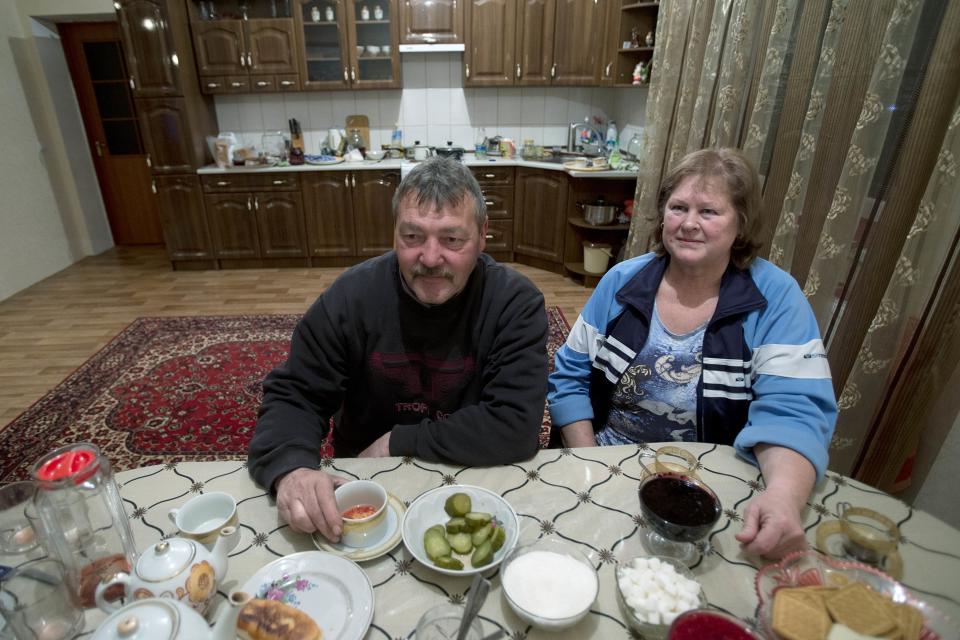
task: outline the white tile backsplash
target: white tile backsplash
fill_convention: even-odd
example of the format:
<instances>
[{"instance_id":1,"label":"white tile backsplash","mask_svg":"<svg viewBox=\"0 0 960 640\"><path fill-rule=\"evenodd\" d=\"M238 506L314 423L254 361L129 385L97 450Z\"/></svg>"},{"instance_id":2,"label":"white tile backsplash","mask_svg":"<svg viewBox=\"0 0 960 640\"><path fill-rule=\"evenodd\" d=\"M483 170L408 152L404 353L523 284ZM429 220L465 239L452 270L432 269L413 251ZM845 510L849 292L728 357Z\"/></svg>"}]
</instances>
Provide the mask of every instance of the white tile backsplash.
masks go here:
<instances>
[{"instance_id":1,"label":"white tile backsplash","mask_svg":"<svg viewBox=\"0 0 960 640\"><path fill-rule=\"evenodd\" d=\"M445 145L447 140L469 149L473 147L478 127L484 127L488 136L499 135L513 138L519 146L524 138L532 138L540 145L562 145L566 143L569 123L593 116L616 118L623 145L630 139L623 134L643 127L647 89L584 87L516 87L462 88L462 53L402 54L403 90L334 91L216 96L215 101L220 131L235 131L248 144L258 145L263 131L286 130L288 118L297 118L303 126L308 153L318 153L329 128L336 126L343 128L348 115L365 114L370 119L371 145L389 144L394 125L401 127L405 146L420 140L422 144Z\"/></svg>"}]
</instances>

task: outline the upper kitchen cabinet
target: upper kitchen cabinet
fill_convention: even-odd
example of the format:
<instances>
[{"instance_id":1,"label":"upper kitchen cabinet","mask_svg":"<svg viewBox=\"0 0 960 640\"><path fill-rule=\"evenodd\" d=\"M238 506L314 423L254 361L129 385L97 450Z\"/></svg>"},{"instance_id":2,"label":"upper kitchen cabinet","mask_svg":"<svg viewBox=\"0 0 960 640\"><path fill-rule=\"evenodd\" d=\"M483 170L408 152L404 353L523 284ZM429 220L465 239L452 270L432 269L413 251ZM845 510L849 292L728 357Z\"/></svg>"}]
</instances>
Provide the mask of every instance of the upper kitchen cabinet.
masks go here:
<instances>
[{"instance_id":1,"label":"upper kitchen cabinet","mask_svg":"<svg viewBox=\"0 0 960 640\"><path fill-rule=\"evenodd\" d=\"M629 86L633 84L634 69L641 63L649 68L653 57L659 2L631 2L627 0L616 0L608 16L608 29L607 64L613 63L612 68L603 78L604 84L612 84L616 86Z\"/></svg>"},{"instance_id":2,"label":"upper kitchen cabinet","mask_svg":"<svg viewBox=\"0 0 960 640\"><path fill-rule=\"evenodd\" d=\"M127 63L130 84L134 97L154 97L175 96L182 94L180 67L183 52L178 50L171 27L171 18L167 0L117 0L114 4L117 9L123 47ZM178 10L175 3L170 9Z\"/></svg>"},{"instance_id":3,"label":"upper kitchen cabinet","mask_svg":"<svg viewBox=\"0 0 960 640\"><path fill-rule=\"evenodd\" d=\"M467 4L466 10L465 29L468 44L464 52L464 86L499 86L512 84L515 76L520 74L520 65L515 63L515 49L517 1L513 0L466 0Z\"/></svg>"},{"instance_id":4,"label":"upper kitchen cabinet","mask_svg":"<svg viewBox=\"0 0 960 640\"><path fill-rule=\"evenodd\" d=\"M296 0L295 17L298 35L301 40L300 53L303 72L303 85L305 89L366 89L401 88L401 78L398 49L399 35L396 0L365 1L345 0Z\"/></svg>"},{"instance_id":5,"label":"upper kitchen cabinet","mask_svg":"<svg viewBox=\"0 0 960 640\"><path fill-rule=\"evenodd\" d=\"M463 43L464 15L463 4L472 0L401 0L401 30L401 44L412 44Z\"/></svg>"},{"instance_id":6,"label":"upper kitchen cabinet","mask_svg":"<svg viewBox=\"0 0 960 640\"><path fill-rule=\"evenodd\" d=\"M190 0L191 24L198 71L204 92L213 93L290 91L300 88L296 31L289 3L281 0L266 1Z\"/></svg>"},{"instance_id":7,"label":"upper kitchen cabinet","mask_svg":"<svg viewBox=\"0 0 960 640\"><path fill-rule=\"evenodd\" d=\"M517 8L515 45L516 57L515 83L523 85L551 85L554 53L556 0L516 0Z\"/></svg>"},{"instance_id":8,"label":"upper kitchen cabinet","mask_svg":"<svg viewBox=\"0 0 960 640\"><path fill-rule=\"evenodd\" d=\"M599 85L601 52L607 40L604 33L608 0L557 0L553 63L550 71L551 83L557 85Z\"/></svg>"},{"instance_id":9,"label":"upper kitchen cabinet","mask_svg":"<svg viewBox=\"0 0 960 640\"><path fill-rule=\"evenodd\" d=\"M206 147L205 136L211 133L211 119L215 131L215 118L212 113L203 114L201 105L193 105L185 98L146 98L137 100L137 113L142 137L153 173L164 174L191 173L208 162L209 151Z\"/></svg>"}]
</instances>

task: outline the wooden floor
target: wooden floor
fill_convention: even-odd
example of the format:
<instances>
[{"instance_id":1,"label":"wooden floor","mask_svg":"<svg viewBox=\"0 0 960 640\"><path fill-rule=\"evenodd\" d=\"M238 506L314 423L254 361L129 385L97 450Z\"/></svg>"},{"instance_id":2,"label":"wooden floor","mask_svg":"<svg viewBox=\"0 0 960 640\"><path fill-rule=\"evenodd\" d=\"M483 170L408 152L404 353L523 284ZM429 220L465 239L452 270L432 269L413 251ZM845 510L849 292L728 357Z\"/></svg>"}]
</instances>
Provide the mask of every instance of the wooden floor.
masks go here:
<instances>
[{"instance_id":1,"label":"wooden floor","mask_svg":"<svg viewBox=\"0 0 960 640\"><path fill-rule=\"evenodd\" d=\"M0 303L0 428L6 425L100 349L130 322L142 316L302 313L342 270L338 268L237 270L191 272L172 272L162 248L117 248L96 257L87 258ZM556 274L521 265L511 265L529 277L544 293L546 304L559 306L572 325L592 290Z\"/></svg>"}]
</instances>

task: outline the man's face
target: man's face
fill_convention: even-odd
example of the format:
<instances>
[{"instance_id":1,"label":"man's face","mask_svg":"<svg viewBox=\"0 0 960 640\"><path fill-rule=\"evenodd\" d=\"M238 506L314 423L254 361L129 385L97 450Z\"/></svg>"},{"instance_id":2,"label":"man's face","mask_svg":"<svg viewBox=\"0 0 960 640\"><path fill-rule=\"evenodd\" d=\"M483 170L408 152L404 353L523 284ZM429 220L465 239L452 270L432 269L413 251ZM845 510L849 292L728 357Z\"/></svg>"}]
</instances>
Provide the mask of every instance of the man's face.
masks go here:
<instances>
[{"instance_id":1,"label":"man's face","mask_svg":"<svg viewBox=\"0 0 960 640\"><path fill-rule=\"evenodd\" d=\"M401 273L407 285L421 302L427 304L441 304L451 299L463 289L476 263L477 258L484 249L487 223L478 229L475 218L475 204L471 196L465 195L459 205L439 210L430 205L419 208L416 201L416 194L410 194L399 204L395 229L395 247Z\"/></svg>"}]
</instances>

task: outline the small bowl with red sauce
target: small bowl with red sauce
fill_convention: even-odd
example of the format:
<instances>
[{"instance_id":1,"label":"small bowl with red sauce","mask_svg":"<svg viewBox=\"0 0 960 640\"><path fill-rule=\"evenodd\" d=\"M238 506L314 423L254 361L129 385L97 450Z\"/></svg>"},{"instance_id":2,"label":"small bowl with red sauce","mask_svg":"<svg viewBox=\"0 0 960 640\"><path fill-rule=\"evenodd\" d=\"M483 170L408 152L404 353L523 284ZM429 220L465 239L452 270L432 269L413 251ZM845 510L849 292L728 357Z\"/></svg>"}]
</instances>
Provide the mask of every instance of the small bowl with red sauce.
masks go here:
<instances>
[{"instance_id":1,"label":"small bowl with red sauce","mask_svg":"<svg viewBox=\"0 0 960 640\"><path fill-rule=\"evenodd\" d=\"M759 635L748 623L730 614L714 609L693 609L682 614L676 618L670 626L666 640L701 640L707 638L714 640L763 640L763 636Z\"/></svg>"},{"instance_id":2,"label":"small bowl with red sauce","mask_svg":"<svg viewBox=\"0 0 960 640\"><path fill-rule=\"evenodd\" d=\"M362 548L382 539L387 522L386 511L388 495L385 489L377 483L369 480L354 480L338 487L334 493L337 505L343 519L341 541L345 546Z\"/></svg>"}]
</instances>

